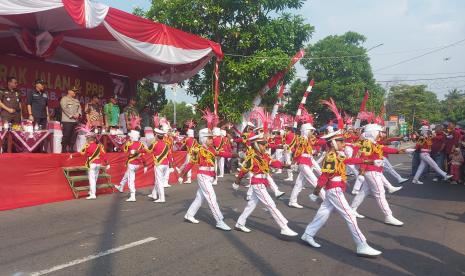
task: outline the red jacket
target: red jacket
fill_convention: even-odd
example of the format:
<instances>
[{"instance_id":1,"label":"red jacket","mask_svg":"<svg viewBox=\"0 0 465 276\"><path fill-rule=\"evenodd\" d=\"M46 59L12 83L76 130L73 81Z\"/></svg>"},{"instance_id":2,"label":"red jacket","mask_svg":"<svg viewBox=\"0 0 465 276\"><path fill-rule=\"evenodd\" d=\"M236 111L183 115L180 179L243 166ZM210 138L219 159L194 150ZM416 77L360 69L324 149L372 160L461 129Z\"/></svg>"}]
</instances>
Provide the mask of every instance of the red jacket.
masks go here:
<instances>
[{"instance_id":1,"label":"red jacket","mask_svg":"<svg viewBox=\"0 0 465 276\"><path fill-rule=\"evenodd\" d=\"M144 144L139 141L134 142L130 141L129 141L125 144L124 149L123 149L125 153L129 153L128 158L126 162L126 165L130 164L133 165L140 165L144 163L143 160L144 155L147 153L147 149L144 145Z\"/></svg>"},{"instance_id":2,"label":"red jacket","mask_svg":"<svg viewBox=\"0 0 465 276\"><path fill-rule=\"evenodd\" d=\"M102 145L95 142L91 142L91 143L86 144L80 153L86 156L87 160L86 161L86 167L90 167L90 164L100 164L100 165L107 162L106 155L106 153L103 146Z\"/></svg>"},{"instance_id":3,"label":"red jacket","mask_svg":"<svg viewBox=\"0 0 465 276\"><path fill-rule=\"evenodd\" d=\"M255 151L250 153L246 157L242 167L239 173L239 178L242 178L246 173L251 172L253 175L251 179L251 184L254 185L263 184L269 186L267 178L270 171L270 166L276 168L282 168L282 163L277 160L272 160L268 154L264 153L262 154Z\"/></svg>"},{"instance_id":4,"label":"red jacket","mask_svg":"<svg viewBox=\"0 0 465 276\"><path fill-rule=\"evenodd\" d=\"M162 140L158 140L153 143L149 149L153 156L154 164L155 165L168 165L172 163L173 163L173 159L172 152L168 144L167 144Z\"/></svg>"}]
</instances>

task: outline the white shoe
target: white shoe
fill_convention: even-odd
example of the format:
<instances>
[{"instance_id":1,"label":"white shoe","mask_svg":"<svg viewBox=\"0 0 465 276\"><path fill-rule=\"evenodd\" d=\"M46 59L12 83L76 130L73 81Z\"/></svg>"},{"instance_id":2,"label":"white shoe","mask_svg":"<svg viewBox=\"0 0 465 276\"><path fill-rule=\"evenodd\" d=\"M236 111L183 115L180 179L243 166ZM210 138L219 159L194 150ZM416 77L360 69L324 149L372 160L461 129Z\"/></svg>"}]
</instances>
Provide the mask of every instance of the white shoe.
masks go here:
<instances>
[{"instance_id":1,"label":"white shoe","mask_svg":"<svg viewBox=\"0 0 465 276\"><path fill-rule=\"evenodd\" d=\"M447 175L443 177L445 178L444 179L445 181L448 180L454 176L452 175Z\"/></svg>"},{"instance_id":2,"label":"white shoe","mask_svg":"<svg viewBox=\"0 0 465 276\"><path fill-rule=\"evenodd\" d=\"M236 223L235 228L235 229L246 233L250 233L251 231L250 229L242 225Z\"/></svg>"},{"instance_id":3,"label":"white shoe","mask_svg":"<svg viewBox=\"0 0 465 276\"><path fill-rule=\"evenodd\" d=\"M401 184L406 182L410 179L406 178L400 178L398 182L398 184Z\"/></svg>"},{"instance_id":4,"label":"white shoe","mask_svg":"<svg viewBox=\"0 0 465 276\"><path fill-rule=\"evenodd\" d=\"M373 258L382 254L382 252L374 249L365 242L366 243L359 244L357 247L356 252L358 256L363 257L369 257Z\"/></svg>"},{"instance_id":5,"label":"white shoe","mask_svg":"<svg viewBox=\"0 0 465 276\"><path fill-rule=\"evenodd\" d=\"M229 231L232 229L223 221L221 221L216 224L216 228L220 229L224 231Z\"/></svg>"},{"instance_id":6,"label":"white shoe","mask_svg":"<svg viewBox=\"0 0 465 276\"><path fill-rule=\"evenodd\" d=\"M123 186L119 185L116 185L114 186L116 190L117 189L120 193L123 193L124 189Z\"/></svg>"},{"instance_id":7,"label":"white shoe","mask_svg":"<svg viewBox=\"0 0 465 276\"><path fill-rule=\"evenodd\" d=\"M412 183L415 184L424 184L424 183L418 180L414 180L416 179L412 180Z\"/></svg>"},{"instance_id":8,"label":"white shoe","mask_svg":"<svg viewBox=\"0 0 465 276\"><path fill-rule=\"evenodd\" d=\"M192 183L191 179L187 179L184 183L183 181L183 184L191 184Z\"/></svg>"},{"instance_id":9,"label":"white shoe","mask_svg":"<svg viewBox=\"0 0 465 276\"><path fill-rule=\"evenodd\" d=\"M200 222L194 218L195 217L192 217L185 215L184 219L194 224L198 224Z\"/></svg>"},{"instance_id":10,"label":"white shoe","mask_svg":"<svg viewBox=\"0 0 465 276\"><path fill-rule=\"evenodd\" d=\"M216 177L221 178L225 177L223 176L225 175L219 175Z\"/></svg>"},{"instance_id":11,"label":"white shoe","mask_svg":"<svg viewBox=\"0 0 465 276\"><path fill-rule=\"evenodd\" d=\"M401 186L397 187L393 186L387 191L391 194L394 193L402 189L403 187Z\"/></svg>"},{"instance_id":12,"label":"white shoe","mask_svg":"<svg viewBox=\"0 0 465 276\"><path fill-rule=\"evenodd\" d=\"M354 214L356 218L362 218L360 219L365 218L365 216L360 214L355 210L353 210L353 214Z\"/></svg>"},{"instance_id":13,"label":"white shoe","mask_svg":"<svg viewBox=\"0 0 465 276\"><path fill-rule=\"evenodd\" d=\"M391 216L386 217L384 223L385 221L385 224L396 226L402 226L404 223L401 221L397 219L391 215Z\"/></svg>"},{"instance_id":14,"label":"white shoe","mask_svg":"<svg viewBox=\"0 0 465 276\"><path fill-rule=\"evenodd\" d=\"M244 186L246 188L248 188L252 185L249 184Z\"/></svg>"},{"instance_id":15,"label":"white shoe","mask_svg":"<svg viewBox=\"0 0 465 276\"><path fill-rule=\"evenodd\" d=\"M153 195L154 194L148 194L147 197L154 199L155 199Z\"/></svg>"},{"instance_id":16,"label":"white shoe","mask_svg":"<svg viewBox=\"0 0 465 276\"><path fill-rule=\"evenodd\" d=\"M434 182L438 182L439 179L436 177L434 177L432 181Z\"/></svg>"},{"instance_id":17,"label":"white shoe","mask_svg":"<svg viewBox=\"0 0 465 276\"><path fill-rule=\"evenodd\" d=\"M357 195L359 192L359 190L354 190L356 189L352 190L352 194L355 195Z\"/></svg>"},{"instance_id":18,"label":"white shoe","mask_svg":"<svg viewBox=\"0 0 465 276\"><path fill-rule=\"evenodd\" d=\"M294 203L289 203L289 207L291 207L301 209L304 207L296 202Z\"/></svg>"},{"instance_id":19,"label":"white shoe","mask_svg":"<svg viewBox=\"0 0 465 276\"><path fill-rule=\"evenodd\" d=\"M153 203L165 203L166 201L165 200L158 199L153 201L155 202Z\"/></svg>"},{"instance_id":20,"label":"white shoe","mask_svg":"<svg viewBox=\"0 0 465 276\"><path fill-rule=\"evenodd\" d=\"M281 230L280 234L285 236L294 237L298 235L299 234L295 232L288 227L287 226L282 229Z\"/></svg>"},{"instance_id":21,"label":"white shoe","mask_svg":"<svg viewBox=\"0 0 465 276\"><path fill-rule=\"evenodd\" d=\"M96 198L96 196L94 195L89 195L90 196L86 197L86 200L95 200Z\"/></svg>"},{"instance_id":22,"label":"white shoe","mask_svg":"<svg viewBox=\"0 0 465 276\"><path fill-rule=\"evenodd\" d=\"M291 182L293 181L293 177L289 177L285 179L284 180L284 181Z\"/></svg>"},{"instance_id":23,"label":"white shoe","mask_svg":"<svg viewBox=\"0 0 465 276\"><path fill-rule=\"evenodd\" d=\"M125 201L128 202L136 202L135 194L131 194L130 197Z\"/></svg>"},{"instance_id":24,"label":"white shoe","mask_svg":"<svg viewBox=\"0 0 465 276\"><path fill-rule=\"evenodd\" d=\"M285 193L286 192L279 191L275 194L275 198L279 198L283 196Z\"/></svg>"},{"instance_id":25,"label":"white shoe","mask_svg":"<svg viewBox=\"0 0 465 276\"><path fill-rule=\"evenodd\" d=\"M301 237L302 240L306 242L311 246L315 248L320 248L321 246L321 245L317 243L314 239L314 238L309 235L304 233Z\"/></svg>"},{"instance_id":26,"label":"white shoe","mask_svg":"<svg viewBox=\"0 0 465 276\"><path fill-rule=\"evenodd\" d=\"M250 201L251 200L251 196L246 196L245 199L246 201Z\"/></svg>"},{"instance_id":27,"label":"white shoe","mask_svg":"<svg viewBox=\"0 0 465 276\"><path fill-rule=\"evenodd\" d=\"M278 169L276 172L276 174L281 174L282 173L282 169Z\"/></svg>"},{"instance_id":28,"label":"white shoe","mask_svg":"<svg viewBox=\"0 0 465 276\"><path fill-rule=\"evenodd\" d=\"M168 188L173 187L171 185L167 184L168 185L164 185L164 188Z\"/></svg>"},{"instance_id":29,"label":"white shoe","mask_svg":"<svg viewBox=\"0 0 465 276\"><path fill-rule=\"evenodd\" d=\"M213 183L211 184L215 186L219 184L218 183L216 179L215 179Z\"/></svg>"}]
</instances>

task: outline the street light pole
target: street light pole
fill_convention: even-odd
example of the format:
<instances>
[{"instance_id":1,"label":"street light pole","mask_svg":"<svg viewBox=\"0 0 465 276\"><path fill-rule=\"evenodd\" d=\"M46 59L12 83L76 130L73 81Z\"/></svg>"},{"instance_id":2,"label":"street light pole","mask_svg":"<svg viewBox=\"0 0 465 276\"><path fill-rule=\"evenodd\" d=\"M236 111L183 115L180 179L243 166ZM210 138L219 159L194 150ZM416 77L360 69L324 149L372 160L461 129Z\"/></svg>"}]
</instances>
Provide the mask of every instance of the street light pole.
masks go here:
<instances>
[{"instance_id":1,"label":"street light pole","mask_svg":"<svg viewBox=\"0 0 465 276\"><path fill-rule=\"evenodd\" d=\"M174 97L173 102L174 111L173 122L175 126L176 124L177 119L176 116L176 89L177 85L176 84L173 86L172 87Z\"/></svg>"}]
</instances>

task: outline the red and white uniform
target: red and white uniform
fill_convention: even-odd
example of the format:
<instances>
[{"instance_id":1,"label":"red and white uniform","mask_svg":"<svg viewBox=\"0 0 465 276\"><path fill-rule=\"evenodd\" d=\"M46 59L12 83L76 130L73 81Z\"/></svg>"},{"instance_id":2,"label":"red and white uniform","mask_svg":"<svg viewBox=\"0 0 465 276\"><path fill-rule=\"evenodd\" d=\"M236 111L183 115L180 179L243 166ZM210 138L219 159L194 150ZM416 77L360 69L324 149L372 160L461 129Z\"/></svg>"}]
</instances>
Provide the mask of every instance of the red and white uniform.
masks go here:
<instances>
[{"instance_id":1,"label":"red and white uniform","mask_svg":"<svg viewBox=\"0 0 465 276\"><path fill-rule=\"evenodd\" d=\"M154 188L152 191L152 195L153 199L157 199L162 202L165 202L165 197L164 188L169 185L170 164L174 163L171 150L168 144L166 144L164 140L156 140L149 149L152 153L154 164Z\"/></svg>"},{"instance_id":2,"label":"red and white uniform","mask_svg":"<svg viewBox=\"0 0 465 276\"><path fill-rule=\"evenodd\" d=\"M90 189L89 190L89 196L96 196L96 185L98 178L100 170L101 165L107 163L106 154L103 145L99 144L95 142L92 142L85 145L83 149L81 150L81 154L86 156L86 164L85 164L88 169L88 176Z\"/></svg>"},{"instance_id":3,"label":"red and white uniform","mask_svg":"<svg viewBox=\"0 0 465 276\"><path fill-rule=\"evenodd\" d=\"M135 185L135 180L136 172L140 165L144 164L144 159L143 161L144 156L147 152L147 149L142 142L138 141L129 141L124 145L123 151L128 154L128 158L126 162L127 169L120 183L119 189L122 191L127 182L131 194L135 194L136 190Z\"/></svg>"},{"instance_id":4,"label":"red and white uniform","mask_svg":"<svg viewBox=\"0 0 465 276\"><path fill-rule=\"evenodd\" d=\"M364 161L359 158L351 158L345 159L341 157L340 153L332 152L327 153L337 157L335 163L331 162L323 161L323 171L321 176L319 177L317 187L326 189L326 196L311 223L306 227L305 234L314 237L320 228L324 226L330 215L334 209L339 213L346 222L353 239L356 244L358 245L366 243L366 239L365 237L358 227L356 218L351 209L344 195L344 192L346 188L345 177L345 164L358 164ZM328 163L332 163L328 166L338 167L339 169L324 170ZM327 172L332 170L332 172Z\"/></svg>"},{"instance_id":5,"label":"red and white uniform","mask_svg":"<svg viewBox=\"0 0 465 276\"><path fill-rule=\"evenodd\" d=\"M351 205L354 210L358 208L366 196L370 193L373 195L386 218L392 216L392 212L386 200L383 179L383 161L385 153L392 154L398 153L397 149L387 147L376 143L367 139L362 141L357 154L364 160L372 161L373 164L361 164L360 169L365 172L364 176L365 178L359 193L354 198Z\"/></svg>"},{"instance_id":6,"label":"red and white uniform","mask_svg":"<svg viewBox=\"0 0 465 276\"><path fill-rule=\"evenodd\" d=\"M251 178L251 185L253 192L251 197L247 205L237 221L239 225L245 226L247 219L256 207L256 206L259 201L263 203L273 217L276 222L282 229L287 227L287 220L277 208L275 203L267 191L266 187L269 186L268 176L269 172L269 166L280 168L282 167L282 163L276 160L272 160L268 154L263 154L256 152L248 154L239 173L239 179L249 172L253 174Z\"/></svg>"},{"instance_id":7,"label":"red and white uniform","mask_svg":"<svg viewBox=\"0 0 465 276\"><path fill-rule=\"evenodd\" d=\"M413 179L414 181L418 181L423 172L427 166L431 167L437 173L443 177L447 177L447 173L443 171L431 157L430 154L432 146L432 141L430 137L420 137L419 141L416 145L416 149L420 149L420 156L421 162L417 170Z\"/></svg>"},{"instance_id":8,"label":"red and white uniform","mask_svg":"<svg viewBox=\"0 0 465 276\"><path fill-rule=\"evenodd\" d=\"M216 176L215 169L215 157L218 155L225 157L232 157L232 153L222 152L216 152L214 147L209 147L198 145L193 152L196 156L193 157L190 162L183 171L184 173L190 170L194 165L198 165L199 169L197 175L197 180L199 187L197 191L196 196L189 208L186 215L188 217L194 217L202 204L203 200L207 201L214 218L217 223L223 221L223 215L220 209L217 201L216 194L213 188L213 182Z\"/></svg>"}]
</instances>

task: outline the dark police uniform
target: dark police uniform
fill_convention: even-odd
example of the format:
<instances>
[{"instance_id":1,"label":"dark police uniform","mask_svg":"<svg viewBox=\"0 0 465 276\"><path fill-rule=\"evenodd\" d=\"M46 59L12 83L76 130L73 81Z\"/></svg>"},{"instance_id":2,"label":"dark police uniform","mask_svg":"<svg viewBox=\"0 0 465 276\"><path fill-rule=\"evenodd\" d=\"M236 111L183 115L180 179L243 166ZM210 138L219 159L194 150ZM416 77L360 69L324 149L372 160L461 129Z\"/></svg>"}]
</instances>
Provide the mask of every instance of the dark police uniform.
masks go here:
<instances>
[{"instance_id":1,"label":"dark police uniform","mask_svg":"<svg viewBox=\"0 0 465 276\"><path fill-rule=\"evenodd\" d=\"M0 114L3 121L4 122L8 122L14 124L20 124L21 122L21 107L20 92L17 90L12 90L6 89L4 90L0 90L0 100L6 107L14 109L16 111L13 113L9 113L6 109L2 109Z\"/></svg>"},{"instance_id":2,"label":"dark police uniform","mask_svg":"<svg viewBox=\"0 0 465 276\"><path fill-rule=\"evenodd\" d=\"M47 93L45 91L41 93L36 90L32 90L34 91L29 91L27 94L27 105L31 105L32 116L34 117L34 125L37 124L43 129L46 129L47 125L47 115L48 97Z\"/></svg>"}]
</instances>

